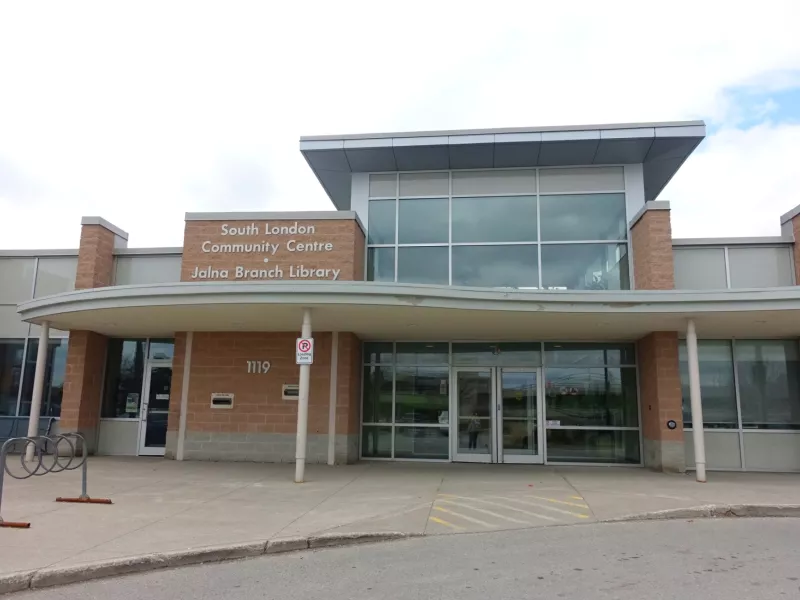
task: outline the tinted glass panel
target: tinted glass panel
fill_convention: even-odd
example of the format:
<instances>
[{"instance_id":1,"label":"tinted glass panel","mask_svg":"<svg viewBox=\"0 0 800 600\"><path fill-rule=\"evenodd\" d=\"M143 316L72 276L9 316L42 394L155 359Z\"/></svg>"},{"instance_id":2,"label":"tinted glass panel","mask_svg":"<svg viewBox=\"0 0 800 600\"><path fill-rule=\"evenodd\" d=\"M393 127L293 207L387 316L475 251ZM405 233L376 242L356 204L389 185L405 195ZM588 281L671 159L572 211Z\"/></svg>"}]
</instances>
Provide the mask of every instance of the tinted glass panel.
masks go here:
<instances>
[{"instance_id":1,"label":"tinted glass panel","mask_svg":"<svg viewBox=\"0 0 800 600\"><path fill-rule=\"evenodd\" d=\"M630 285L627 251L627 246L620 244L583 244L563 245L541 245L542 259L542 284L545 289L598 290L614 290L629 289Z\"/></svg>"},{"instance_id":2,"label":"tinted glass panel","mask_svg":"<svg viewBox=\"0 0 800 600\"><path fill-rule=\"evenodd\" d=\"M36 277L35 297L42 297L73 290L76 274L78 261L77 257L41 257L38 262ZM179 281L179 277L174 281Z\"/></svg>"},{"instance_id":3,"label":"tinted glass panel","mask_svg":"<svg viewBox=\"0 0 800 600\"><path fill-rule=\"evenodd\" d=\"M24 340L6 340L0 342L0 416L12 416L16 415L18 392L21 379L24 348Z\"/></svg>"},{"instance_id":4,"label":"tinted glass panel","mask_svg":"<svg viewBox=\"0 0 800 600\"><path fill-rule=\"evenodd\" d=\"M580 167L576 168L563 168L541 169L539 173L539 193L555 193L609 191L620 191L625 188L624 179L624 172L622 167Z\"/></svg>"},{"instance_id":5,"label":"tinted glass panel","mask_svg":"<svg viewBox=\"0 0 800 600\"><path fill-rule=\"evenodd\" d=\"M396 360L398 364L437 365L447 365L449 362L449 345L445 342L431 342L403 343L399 342L396 346Z\"/></svg>"},{"instance_id":6,"label":"tinted glass panel","mask_svg":"<svg viewBox=\"0 0 800 600\"><path fill-rule=\"evenodd\" d=\"M449 459L449 430L448 425L440 427L411 427L399 426L395 428L395 458L422 459Z\"/></svg>"},{"instance_id":7,"label":"tinted glass panel","mask_svg":"<svg viewBox=\"0 0 800 600\"><path fill-rule=\"evenodd\" d=\"M396 200L378 200L369 202L368 217L368 243L373 244L391 244L395 243Z\"/></svg>"},{"instance_id":8,"label":"tinted glass panel","mask_svg":"<svg viewBox=\"0 0 800 600\"><path fill-rule=\"evenodd\" d=\"M367 276L367 281L390 282L394 282L395 276L395 248L379 247L381 248L370 248L368 251Z\"/></svg>"},{"instance_id":9,"label":"tinted glass panel","mask_svg":"<svg viewBox=\"0 0 800 600\"><path fill-rule=\"evenodd\" d=\"M547 368L545 376L546 420L557 421L559 426L638 427L638 407L636 387L636 373L634 368Z\"/></svg>"},{"instance_id":10,"label":"tinted glass panel","mask_svg":"<svg viewBox=\"0 0 800 600\"><path fill-rule=\"evenodd\" d=\"M538 288L538 249L536 245L504 245L500 246L453 246L452 255L453 285L494 287Z\"/></svg>"},{"instance_id":11,"label":"tinted glass panel","mask_svg":"<svg viewBox=\"0 0 800 600\"><path fill-rule=\"evenodd\" d=\"M534 194L536 190L536 172L532 170L489 170L485 171L457 171L452 173L452 195L510 194Z\"/></svg>"},{"instance_id":12,"label":"tinted glass panel","mask_svg":"<svg viewBox=\"0 0 800 600\"><path fill-rule=\"evenodd\" d=\"M449 371L448 367L404 367L398 366L396 372L396 414L395 418L397 423L421 423L434 424L447 422L449 407L449 395L448 391Z\"/></svg>"},{"instance_id":13,"label":"tinted glass panel","mask_svg":"<svg viewBox=\"0 0 800 600\"><path fill-rule=\"evenodd\" d=\"M369 197L395 197L397 193L397 176L394 172L389 174L371 174L369 177Z\"/></svg>"},{"instance_id":14,"label":"tinted glass panel","mask_svg":"<svg viewBox=\"0 0 800 600\"><path fill-rule=\"evenodd\" d=\"M588 366L619 365L635 365L635 346L631 344L574 343L545 343L545 366Z\"/></svg>"},{"instance_id":15,"label":"tinted glass panel","mask_svg":"<svg viewBox=\"0 0 800 600\"><path fill-rule=\"evenodd\" d=\"M400 247L398 251L398 268L397 281L404 283L437 284L447 285L449 281L449 267L448 263L449 251L447 247Z\"/></svg>"},{"instance_id":16,"label":"tinted glass panel","mask_svg":"<svg viewBox=\"0 0 800 600\"><path fill-rule=\"evenodd\" d=\"M566 429L547 429L547 461L552 462L622 463L629 464L636 464L640 463L639 440L639 430L604 430Z\"/></svg>"},{"instance_id":17,"label":"tinted glass panel","mask_svg":"<svg viewBox=\"0 0 800 600\"><path fill-rule=\"evenodd\" d=\"M541 366L540 342L499 342L497 343L452 343L453 365L468 366Z\"/></svg>"},{"instance_id":18,"label":"tinted glass panel","mask_svg":"<svg viewBox=\"0 0 800 600\"><path fill-rule=\"evenodd\" d=\"M400 200L399 209L398 243L403 244L428 243L447 243L449 238L448 216L449 212L449 200L445 198L437 199L410 199Z\"/></svg>"},{"instance_id":19,"label":"tinted glass panel","mask_svg":"<svg viewBox=\"0 0 800 600\"><path fill-rule=\"evenodd\" d=\"M536 198L529 196L513 196L511 197L476 197L456 198L452 199L452 234L454 243L467 242L496 242L537 241L537 229Z\"/></svg>"},{"instance_id":20,"label":"tinted glass panel","mask_svg":"<svg viewBox=\"0 0 800 600\"><path fill-rule=\"evenodd\" d=\"M543 241L613 240L625 240L627 230L624 194L589 194L587 195L561 195L540 197L541 236Z\"/></svg>"},{"instance_id":21,"label":"tinted glass panel","mask_svg":"<svg viewBox=\"0 0 800 600\"><path fill-rule=\"evenodd\" d=\"M698 344L698 352L703 419L705 428L738 428L738 424L732 350L730 341L722 340L700 340ZM686 344L682 341L679 348L679 364L682 390L684 427L688 428L692 426L688 363Z\"/></svg>"},{"instance_id":22,"label":"tinted glass panel","mask_svg":"<svg viewBox=\"0 0 800 600\"><path fill-rule=\"evenodd\" d=\"M172 360L174 353L174 341L170 339L168 340L151 340L149 347L149 358L156 360Z\"/></svg>"},{"instance_id":23,"label":"tinted glass panel","mask_svg":"<svg viewBox=\"0 0 800 600\"><path fill-rule=\"evenodd\" d=\"M364 368L363 415L364 423L381 423L392 422L392 398L393 376L392 367L369 366Z\"/></svg>"},{"instance_id":24,"label":"tinted glass panel","mask_svg":"<svg viewBox=\"0 0 800 600\"><path fill-rule=\"evenodd\" d=\"M392 428L383 426L362 426L362 456L366 457L381 458L391 458Z\"/></svg>"},{"instance_id":25,"label":"tinted glass panel","mask_svg":"<svg viewBox=\"0 0 800 600\"><path fill-rule=\"evenodd\" d=\"M392 363L393 344L390 342L371 342L364 344L364 361L367 363Z\"/></svg>"},{"instance_id":26,"label":"tinted glass panel","mask_svg":"<svg viewBox=\"0 0 800 600\"><path fill-rule=\"evenodd\" d=\"M107 361L103 403L101 417L106 418L137 418L139 414L143 381L146 340L132 340L110 339L108 343Z\"/></svg>"},{"instance_id":27,"label":"tinted glass panel","mask_svg":"<svg viewBox=\"0 0 800 600\"><path fill-rule=\"evenodd\" d=\"M68 339L49 340L41 405L40 416L60 417L68 344ZM31 404L39 342L37 338L29 340L20 410L20 415L30 415Z\"/></svg>"},{"instance_id":28,"label":"tinted glass panel","mask_svg":"<svg viewBox=\"0 0 800 600\"><path fill-rule=\"evenodd\" d=\"M748 428L773 429L800 429L800 363L798 363L798 349L796 340L736 340L736 366L738 374L743 427Z\"/></svg>"},{"instance_id":29,"label":"tinted glass panel","mask_svg":"<svg viewBox=\"0 0 800 600\"><path fill-rule=\"evenodd\" d=\"M449 192L449 174L446 172L437 172L433 173L401 173L399 180L399 192L401 197L440 196L448 196Z\"/></svg>"},{"instance_id":30,"label":"tinted glass panel","mask_svg":"<svg viewBox=\"0 0 800 600\"><path fill-rule=\"evenodd\" d=\"M752 247L754 248L729 248L728 252L731 288L751 288L789 286L793 285L791 256L789 248Z\"/></svg>"},{"instance_id":31,"label":"tinted glass panel","mask_svg":"<svg viewBox=\"0 0 800 600\"><path fill-rule=\"evenodd\" d=\"M724 248L679 248L673 250L674 264L675 288L687 290L696 289L727 289L727 279L725 265Z\"/></svg>"},{"instance_id":32,"label":"tinted glass panel","mask_svg":"<svg viewBox=\"0 0 800 600\"><path fill-rule=\"evenodd\" d=\"M0 304L15 304L30 299L32 291L35 259L31 258L0 258Z\"/></svg>"}]
</instances>

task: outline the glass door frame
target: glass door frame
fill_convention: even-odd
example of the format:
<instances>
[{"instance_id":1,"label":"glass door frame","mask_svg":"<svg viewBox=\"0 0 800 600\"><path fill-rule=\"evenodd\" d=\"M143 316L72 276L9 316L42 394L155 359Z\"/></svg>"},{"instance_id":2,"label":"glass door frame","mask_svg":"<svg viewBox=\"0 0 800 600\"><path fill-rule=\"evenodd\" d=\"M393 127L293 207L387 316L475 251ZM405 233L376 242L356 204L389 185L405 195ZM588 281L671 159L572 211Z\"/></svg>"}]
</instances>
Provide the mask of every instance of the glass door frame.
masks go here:
<instances>
[{"instance_id":1,"label":"glass door frame","mask_svg":"<svg viewBox=\"0 0 800 600\"><path fill-rule=\"evenodd\" d=\"M164 456L166 447L149 447L145 445L149 410L151 376L154 368L168 368L172 369L172 360L152 359L146 361L143 382L143 390L140 404L139 419L139 428L137 442L137 456Z\"/></svg>"},{"instance_id":2,"label":"glass door frame","mask_svg":"<svg viewBox=\"0 0 800 600\"><path fill-rule=\"evenodd\" d=\"M462 366L455 366L451 368L450 427L451 449L451 460L458 462L524 464L544 464L545 425L544 414L544 392L543 371L542 367ZM507 454L503 451L502 376L503 371L521 373L534 373L536 378L536 411L537 453L529 455ZM459 402L458 375L462 372L484 373L488 371L491 377L490 387L492 395L490 413L491 452L486 454L459 453Z\"/></svg>"}]
</instances>

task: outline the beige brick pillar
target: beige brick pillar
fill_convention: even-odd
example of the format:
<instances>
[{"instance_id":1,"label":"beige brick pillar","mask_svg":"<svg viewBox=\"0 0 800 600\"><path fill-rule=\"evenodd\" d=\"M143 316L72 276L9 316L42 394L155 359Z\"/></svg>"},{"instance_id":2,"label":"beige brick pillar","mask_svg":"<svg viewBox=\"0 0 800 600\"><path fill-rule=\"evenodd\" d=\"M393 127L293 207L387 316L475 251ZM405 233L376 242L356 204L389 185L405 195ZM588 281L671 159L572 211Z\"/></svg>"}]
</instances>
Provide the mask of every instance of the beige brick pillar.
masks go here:
<instances>
[{"instance_id":1,"label":"beige brick pillar","mask_svg":"<svg viewBox=\"0 0 800 600\"><path fill-rule=\"evenodd\" d=\"M676 332L653 332L638 341L638 356L644 461L645 466L658 470L684 472L685 468L685 453L682 420L682 399L678 360L678 336ZM633 260L634 288L638 290L674 290L674 265L669 202L652 201L647 203L631 222L631 240ZM675 428L670 430L667 424L674 420Z\"/></svg>"},{"instance_id":2,"label":"beige brick pillar","mask_svg":"<svg viewBox=\"0 0 800 600\"><path fill-rule=\"evenodd\" d=\"M94 451L99 420L105 361L107 348L107 338L97 333L89 331L70 331L67 356L60 426L60 431L78 431L86 437L90 451ZM113 285L113 248L126 247L128 234L99 217L83 217L75 289L86 289Z\"/></svg>"},{"instance_id":3,"label":"beige brick pillar","mask_svg":"<svg viewBox=\"0 0 800 600\"><path fill-rule=\"evenodd\" d=\"M800 286L800 206L798 206L781 216L780 220L781 224L781 233L784 238L793 240L793 257L795 276L795 284Z\"/></svg>"}]
</instances>

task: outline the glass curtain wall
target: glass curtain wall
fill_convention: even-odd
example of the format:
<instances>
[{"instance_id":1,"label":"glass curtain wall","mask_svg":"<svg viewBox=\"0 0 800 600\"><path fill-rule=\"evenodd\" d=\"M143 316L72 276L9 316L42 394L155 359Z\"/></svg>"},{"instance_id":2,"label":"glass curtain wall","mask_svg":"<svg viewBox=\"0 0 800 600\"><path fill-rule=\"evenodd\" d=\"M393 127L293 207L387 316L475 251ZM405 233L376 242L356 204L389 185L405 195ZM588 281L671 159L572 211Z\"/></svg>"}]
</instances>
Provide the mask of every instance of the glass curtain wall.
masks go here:
<instances>
[{"instance_id":1,"label":"glass curtain wall","mask_svg":"<svg viewBox=\"0 0 800 600\"><path fill-rule=\"evenodd\" d=\"M26 339L0 340L0 416L29 416L33 390L33 386L39 342L38 338L28 338L26 343ZM51 338L48 343L41 411L41 417L60 417L68 344L68 338Z\"/></svg>"},{"instance_id":2,"label":"glass curtain wall","mask_svg":"<svg viewBox=\"0 0 800 600\"><path fill-rule=\"evenodd\" d=\"M367 280L407 283L532 289L617 290L630 288L627 249L627 226L623 172L621 166L589 169L535 169L375 174L371 175L369 188Z\"/></svg>"},{"instance_id":3,"label":"glass curtain wall","mask_svg":"<svg viewBox=\"0 0 800 600\"><path fill-rule=\"evenodd\" d=\"M503 367L543 367L545 387L544 418L547 430L547 462L610 463L640 464L639 416L634 344L629 344L510 342L493 343L435 342L371 342L364 344L362 427L362 456L366 458L449 459L449 404L450 366Z\"/></svg>"},{"instance_id":4,"label":"glass curtain wall","mask_svg":"<svg viewBox=\"0 0 800 600\"><path fill-rule=\"evenodd\" d=\"M800 430L800 357L797 340L698 340L698 349L704 429L761 430ZM680 370L683 393L684 428L691 427L688 368L685 340L680 345Z\"/></svg>"}]
</instances>

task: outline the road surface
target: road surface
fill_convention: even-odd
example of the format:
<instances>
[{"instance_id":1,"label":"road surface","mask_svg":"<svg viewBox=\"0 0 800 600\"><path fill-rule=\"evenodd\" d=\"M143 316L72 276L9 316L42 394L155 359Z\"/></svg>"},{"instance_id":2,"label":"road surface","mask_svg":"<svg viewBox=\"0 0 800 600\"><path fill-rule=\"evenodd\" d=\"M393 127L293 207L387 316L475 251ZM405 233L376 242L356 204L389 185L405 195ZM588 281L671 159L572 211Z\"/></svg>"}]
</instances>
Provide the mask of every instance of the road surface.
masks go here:
<instances>
[{"instance_id":1,"label":"road surface","mask_svg":"<svg viewBox=\"0 0 800 600\"><path fill-rule=\"evenodd\" d=\"M141 574L19 594L19 600L76 600L99 599L130 600L215 600L274 599L355 600L436 598L465 600L526 599L692 599L715 600L800 598L800 519L723 519L709 520L572 525L528 530L437 536L380 544L305 552Z\"/></svg>"}]
</instances>

